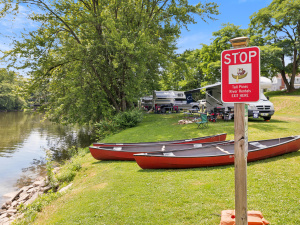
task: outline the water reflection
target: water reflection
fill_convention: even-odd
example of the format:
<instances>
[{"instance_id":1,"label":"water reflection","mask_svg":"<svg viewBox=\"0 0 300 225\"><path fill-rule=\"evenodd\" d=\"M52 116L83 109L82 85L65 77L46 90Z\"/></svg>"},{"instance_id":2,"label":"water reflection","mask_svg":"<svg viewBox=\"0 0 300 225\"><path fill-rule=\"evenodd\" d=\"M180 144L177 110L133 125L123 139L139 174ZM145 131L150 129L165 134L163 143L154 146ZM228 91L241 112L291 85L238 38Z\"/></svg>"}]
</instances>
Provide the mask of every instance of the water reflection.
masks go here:
<instances>
[{"instance_id":1,"label":"water reflection","mask_svg":"<svg viewBox=\"0 0 300 225\"><path fill-rule=\"evenodd\" d=\"M57 125L47 121L42 121L44 116L36 114L30 114L19 112L10 112L8 113L0 113L0 204L4 202L3 194L16 190L16 189L32 182L37 176L45 174L45 166L46 150L51 150L53 157L53 159L59 162L67 159L70 155L68 150L72 147L74 149L88 146L92 141L89 134L89 130L86 128L75 129L74 127Z\"/></svg>"}]
</instances>

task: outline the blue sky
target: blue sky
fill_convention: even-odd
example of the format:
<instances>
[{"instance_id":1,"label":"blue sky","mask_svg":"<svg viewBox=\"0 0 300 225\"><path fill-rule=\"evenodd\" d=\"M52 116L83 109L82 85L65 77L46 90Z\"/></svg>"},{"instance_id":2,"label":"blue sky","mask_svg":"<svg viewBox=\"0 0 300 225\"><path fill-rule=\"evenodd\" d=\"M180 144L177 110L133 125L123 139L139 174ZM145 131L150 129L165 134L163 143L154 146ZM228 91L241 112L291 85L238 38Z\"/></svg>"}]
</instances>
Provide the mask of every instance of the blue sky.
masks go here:
<instances>
[{"instance_id":1,"label":"blue sky","mask_svg":"<svg viewBox=\"0 0 300 225\"><path fill-rule=\"evenodd\" d=\"M196 49L201 47L200 44L202 43L207 44L211 43L212 33L221 29L222 24L227 23L231 23L244 29L248 28L250 21L250 17L253 13L257 12L261 9L266 7L273 1L269 0L215 0L213 1L219 5L219 10L220 14L214 18L218 19L214 21L210 20L206 23L195 17L198 23L194 25L189 25L189 32L185 30L182 31L182 36L178 41L178 52L181 53L187 49ZM195 4L199 1L195 0L188 1L192 4Z\"/></svg>"},{"instance_id":2,"label":"blue sky","mask_svg":"<svg viewBox=\"0 0 300 225\"><path fill-rule=\"evenodd\" d=\"M181 38L178 41L178 53L182 53L185 49L195 49L200 48L201 43L207 44L211 43L212 33L221 29L221 25L225 23L231 23L235 25L241 26L241 28L246 29L250 22L249 18L252 14L269 5L273 0L206 0L216 2L219 6L220 15L214 17L218 20L212 21L210 20L206 23L196 16L195 17L197 24L193 24L188 26L189 31L185 30L182 30ZM19 16L15 18L12 16L0 20L0 50L9 50L11 47L11 40L6 36L16 37L20 37L20 32L25 29L30 30L35 29L37 25L27 19L28 11L26 8L21 7ZM197 4L200 0L189 0L190 4ZM23 71L18 71L22 74L27 73ZM4 66L4 64L0 62L0 66ZM206 1L200 1L203 3Z\"/></svg>"}]
</instances>

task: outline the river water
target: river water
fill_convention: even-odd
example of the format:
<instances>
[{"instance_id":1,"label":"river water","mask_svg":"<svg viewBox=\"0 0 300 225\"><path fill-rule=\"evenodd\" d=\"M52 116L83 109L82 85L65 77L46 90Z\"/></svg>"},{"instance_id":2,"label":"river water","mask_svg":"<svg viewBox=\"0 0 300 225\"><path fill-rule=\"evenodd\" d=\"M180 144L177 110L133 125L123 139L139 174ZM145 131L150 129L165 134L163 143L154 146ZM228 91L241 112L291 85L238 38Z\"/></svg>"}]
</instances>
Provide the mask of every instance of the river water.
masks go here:
<instances>
[{"instance_id":1,"label":"river water","mask_svg":"<svg viewBox=\"0 0 300 225\"><path fill-rule=\"evenodd\" d=\"M89 146L92 141L88 133L87 129L64 126L52 123L47 120L43 120L43 116L38 114L19 112L0 112L0 207L7 200L3 195L7 193L12 192L25 185L29 184L38 176L45 175L46 150L50 150L56 162L64 160L68 157L68 149L73 146L78 147L84 147Z\"/></svg>"}]
</instances>

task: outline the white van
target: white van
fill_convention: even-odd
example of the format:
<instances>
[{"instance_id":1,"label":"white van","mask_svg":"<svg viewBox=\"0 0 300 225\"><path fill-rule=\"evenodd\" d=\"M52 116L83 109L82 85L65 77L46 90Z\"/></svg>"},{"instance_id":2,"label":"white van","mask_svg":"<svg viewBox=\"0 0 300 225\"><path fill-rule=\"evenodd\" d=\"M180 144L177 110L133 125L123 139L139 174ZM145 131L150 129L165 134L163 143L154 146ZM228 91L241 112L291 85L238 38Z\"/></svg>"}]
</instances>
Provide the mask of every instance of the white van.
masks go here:
<instances>
[{"instance_id":1,"label":"white van","mask_svg":"<svg viewBox=\"0 0 300 225\"><path fill-rule=\"evenodd\" d=\"M248 104L248 116L250 116L254 118L262 117L265 120L270 120L275 111L273 103L269 101L269 100L263 93L265 89L268 89L272 87L272 81L269 79L265 77L260 77L260 100L257 102L252 102Z\"/></svg>"},{"instance_id":2,"label":"white van","mask_svg":"<svg viewBox=\"0 0 300 225\"><path fill-rule=\"evenodd\" d=\"M260 100L257 102L246 103L248 104L248 117L251 117L256 118L261 117L265 120L270 120L275 111L273 103L269 101L266 97L263 92L263 89L265 89L269 88L272 84L271 80L267 78L263 77L261 77L260 82L260 88L261 86L260 95ZM209 113L214 111L217 109L221 111L222 110L225 112L233 112L234 107L234 103L224 103L221 99L221 82L217 82L217 83L200 88L189 91L191 92L200 91L201 89L205 89L206 97L206 104L207 112Z\"/></svg>"}]
</instances>

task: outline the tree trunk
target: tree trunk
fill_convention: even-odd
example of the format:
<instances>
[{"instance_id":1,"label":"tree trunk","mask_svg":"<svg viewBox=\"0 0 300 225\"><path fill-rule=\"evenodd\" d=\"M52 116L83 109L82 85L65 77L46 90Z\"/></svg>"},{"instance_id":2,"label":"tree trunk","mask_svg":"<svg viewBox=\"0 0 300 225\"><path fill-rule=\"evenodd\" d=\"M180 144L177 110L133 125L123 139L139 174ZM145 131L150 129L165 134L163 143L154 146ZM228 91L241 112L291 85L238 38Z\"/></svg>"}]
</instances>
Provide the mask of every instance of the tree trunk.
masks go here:
<instances>
[{"instance_id":1,"label":"tree trunk","mask_svg":"<svg viewBox=\"0 0 300 225\"><path fill-rule=\"evenodd\" d=\"M125 52L124 57L123 69L122 73L121 88L121 108L123 112L126 111L127 107L126 106L126 98L125 89L126 81L125 83L126 77L126 73L128 68L125 60L126 54Z\"/></svg>"},{"instance_id":2,"label":"tree trunk","mask_svg":"<svg viewBox=\"0 0 300 225\"><path fill-rule=\"evenodd\" d=\"M120 109L113 95L110 90L105 86L107 85L104 85L104 83L100 75L97 71L97 70L90 61L90 65L92 69L94 74L95 74L99 81L101 85L101 86L105 92L107 96L112 103L118 113L120 110Z\"/></svg>"},{"instance_id":3,"label":"tree trunk","mask_svg":"<svg viewBox=\"0 0 300 225\"><path fill-rule=\"evenodd\" d=\"M282 67L283 69L280 71L282 79L283 79L284 83L288 90L289 87L289 84L287 78L286 79L286 74L284 69L285 68L285 64L284 55L282 55L281 58Z\"/></svg>"}]
</instances>

